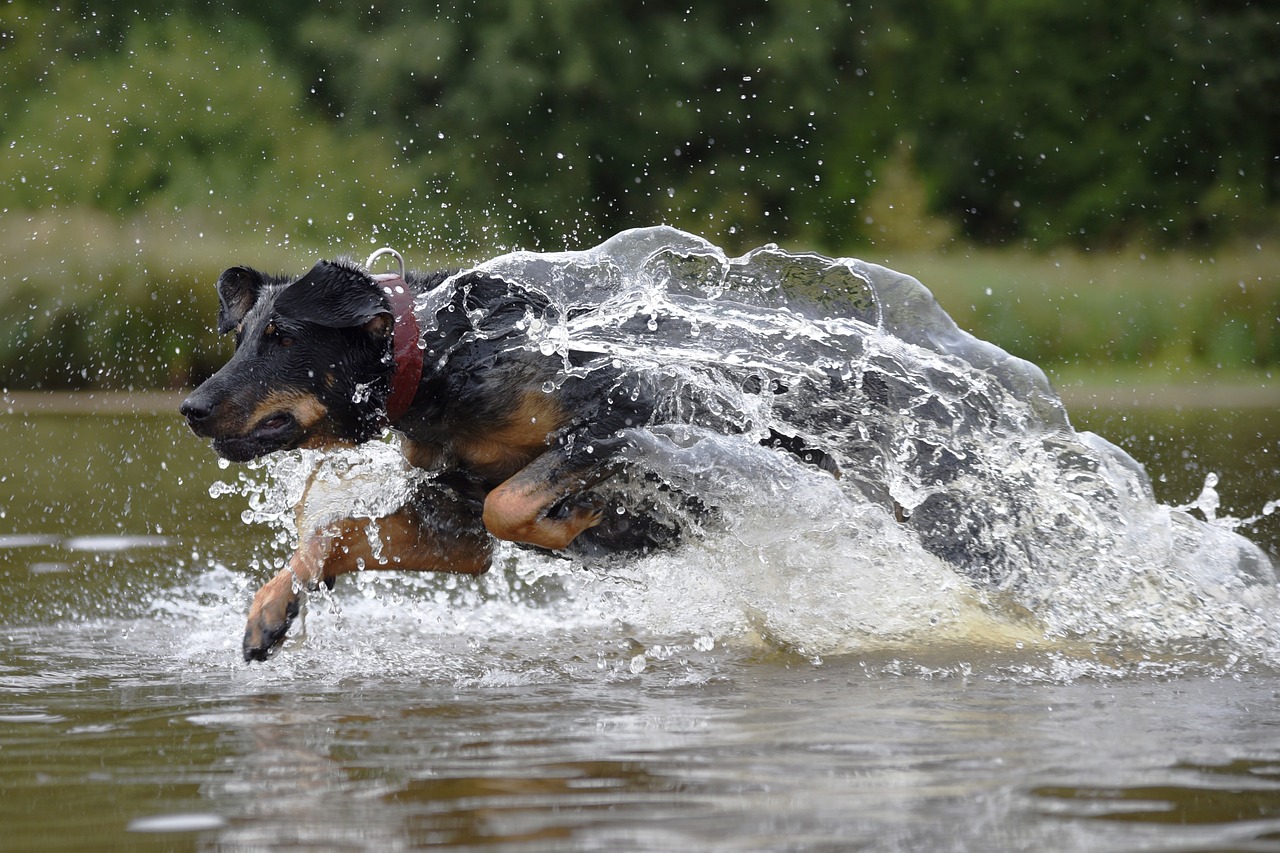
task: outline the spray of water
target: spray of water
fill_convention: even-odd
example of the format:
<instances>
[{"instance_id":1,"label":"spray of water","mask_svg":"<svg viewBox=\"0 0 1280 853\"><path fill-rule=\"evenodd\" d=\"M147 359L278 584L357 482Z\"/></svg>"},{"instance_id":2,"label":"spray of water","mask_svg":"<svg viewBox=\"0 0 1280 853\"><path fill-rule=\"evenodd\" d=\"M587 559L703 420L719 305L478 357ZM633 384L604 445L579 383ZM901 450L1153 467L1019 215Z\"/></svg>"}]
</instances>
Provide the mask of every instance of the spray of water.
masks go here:
<instances>
[{"instance_id":1,"label":"spray of water","mask_svg":"<svg viewBox=\"0 0 1280 853\"><path fill-rule=\"evenodd\" d=\"M876 265L764 247L734 259L699 238L665 227L625 232L588 251L553 254L511 253L482 265L481 270L543 292L549 307L519 317L511 344L562 359L561 381L605 363L622 374L617 393L651 393L659 403L652 423L630 432L633 464L672 488L645 491L634 476L613 495L617 512L667 513L690 534L678 548L637 558L563 559L506 548L488 577L474 582L413 580L393 594L361 575L356 600L418 610L416 623L440 649L441 638L589 631L608 625L655 636L681 636L691 654L735 637L822 655L945 641L1000 643L1108 643L1162 649L1188 643L1271 659L1280 653L1275 575L1267 555L1233 529L1250 520L1218 519L1215 482L1190 506L1168 507L1156 503L1146 473L1128 454L1096 435L1075 431L1042 370L958 329L919 281ZM296 537L293 507L311 480L307 524L340 514L374 519L400 503L422 473L407 469L392 439L322 457L304 451L274 458L223 490L249 495L245 521L272 524L283 546ZM839 468L840 478L767 444L776 435L792 437ZM420 316L429 317L447 301L446 286L420 297ZM495 336L488 317L471 317L474 337ZM709 511L691 519L680 502L690 495ZM628 665L647 666L643 653Z\"/></svg>"}]
</instances>

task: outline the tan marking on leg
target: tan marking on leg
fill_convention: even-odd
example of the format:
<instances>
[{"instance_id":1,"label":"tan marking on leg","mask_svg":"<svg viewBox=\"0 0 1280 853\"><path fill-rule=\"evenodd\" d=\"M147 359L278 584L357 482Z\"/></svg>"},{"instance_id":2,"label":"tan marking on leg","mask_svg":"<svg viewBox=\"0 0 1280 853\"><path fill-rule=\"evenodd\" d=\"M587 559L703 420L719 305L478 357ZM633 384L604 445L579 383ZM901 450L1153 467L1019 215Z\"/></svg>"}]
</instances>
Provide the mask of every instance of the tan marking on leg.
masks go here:
<instances>
[{"instance_id":1,"label":"tan marking on leg","mask_svg":"<svg viewBox=\"0 0 1280 853\"><path fill-rule=\"evenodd\" d=\"M406 508L376 521L376 532L380 546L376 555L370 540L370 521L366 519L343 519L307 536L285 567L257 592L248 615L243 646L246 659L264 659L273 647L282 640L298 608L301 590L314 588L341 575L362 569L375 570L383 569L481 574L489 568L490 556L489 540L483 531L433 530L413 511Z\"/></svg>"}]
</instances>

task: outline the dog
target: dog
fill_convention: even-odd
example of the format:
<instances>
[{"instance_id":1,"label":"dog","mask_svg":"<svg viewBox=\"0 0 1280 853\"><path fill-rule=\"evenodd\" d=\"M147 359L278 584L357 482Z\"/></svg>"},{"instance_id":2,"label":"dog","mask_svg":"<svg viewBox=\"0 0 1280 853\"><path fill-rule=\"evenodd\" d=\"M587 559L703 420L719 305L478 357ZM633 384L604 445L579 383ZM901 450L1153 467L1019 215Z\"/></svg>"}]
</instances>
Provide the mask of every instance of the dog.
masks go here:
<instances>
[{"instance_id":1,"label":"dog","mask_svg":"<svg viewBox=\"0 0 1280 853\"><path fill-rule=\"evenodd\" d=\"M279 646L300 609L300 594L360 568L481 574L489 568L495 538L539 549L585 553L645 551L677 544L688 526L680 520L711 511L696 495L675 495L676 515L615 510L602 487L640 486L647 475L635 465L638 444L628 438L650 423L655 411L655 377L619 369L607 354L571 350L548 353L528 343L531 316L549 324L566 319L539 289L477 271L402 272L377 276L369 272L378 253L362 267L349 261L320 261L301 277L270 275L242 265L226 269L217 280L219 334L235 333L236 347L227 363L186 398L179 408L192 430L227 460L240 463L282 450L354 446L394 430L409 465L432 472L400 509L376 521L382 547L370 545L367 519L348 518L299 532L301 542L282 570L256 592L248 616L242 649L246 662L266 660ZM799 437L771 430L759 441L838 477L833 457Z\"/></svg>"}]
</instances>

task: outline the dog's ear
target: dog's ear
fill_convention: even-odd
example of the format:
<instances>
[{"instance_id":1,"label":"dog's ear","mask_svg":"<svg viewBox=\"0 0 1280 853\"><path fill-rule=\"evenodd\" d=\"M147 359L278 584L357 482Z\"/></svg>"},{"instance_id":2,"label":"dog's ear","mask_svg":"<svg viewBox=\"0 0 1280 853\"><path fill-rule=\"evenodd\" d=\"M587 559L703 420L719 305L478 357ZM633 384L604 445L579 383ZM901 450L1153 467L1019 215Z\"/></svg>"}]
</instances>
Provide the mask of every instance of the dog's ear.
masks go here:
<instances>
[{"instance_id":1,"label":"dog's ear","mask_svg":"<svg viewBox=\"0 0 1280 853\"><path fill-rule=\"evenodd\" d=\"M217 289L220 305L217 328L218 334L224 334L238 327L257 300L260 291L265 281L263 274L248 267L233 267L224 271L220 276L217 283Z\"/></svg>"},{"instance_id":2,"label":"dog's ear","mask_svg":"<svg viewBox=\"0 0 1280 853\"><path fill-rule=\"evenodd\" d=\"M303 277L286 288L275 300L274 309L280 316L334 328L350 328L367 324L374 331L382 326L389 326L390 308L387 300L366 274L357 269L340 264L322 261Z\"/></svg>"}]
</instances>

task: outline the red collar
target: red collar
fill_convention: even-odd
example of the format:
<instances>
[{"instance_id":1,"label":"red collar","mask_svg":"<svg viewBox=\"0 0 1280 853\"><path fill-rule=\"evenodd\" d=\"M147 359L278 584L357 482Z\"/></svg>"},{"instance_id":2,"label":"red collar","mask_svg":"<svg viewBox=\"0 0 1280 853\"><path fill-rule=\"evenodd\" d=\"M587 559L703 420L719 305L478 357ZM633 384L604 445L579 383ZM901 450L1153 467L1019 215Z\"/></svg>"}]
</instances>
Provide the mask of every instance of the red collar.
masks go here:
<instances>
[{"instance_id":1,"label":"red collar","mask_svg":"<svg viewBox=\"0 0 1280 853\"><path fill-rule=\"evenodd\" d=\"M390 302L394 318L393 335L394 371L390 381L390 391L386 404L388 423L395 423L406 413L416 395L423 370L423 356L419 341L420 330L414 311L414 295L401 276L396 274L373 275L374 281L383 288Z\"/></svg>"}]
</instances>

